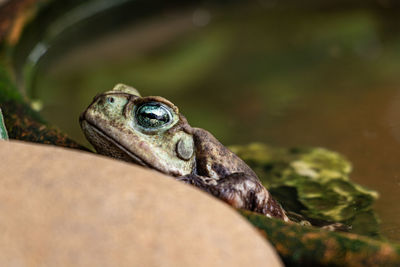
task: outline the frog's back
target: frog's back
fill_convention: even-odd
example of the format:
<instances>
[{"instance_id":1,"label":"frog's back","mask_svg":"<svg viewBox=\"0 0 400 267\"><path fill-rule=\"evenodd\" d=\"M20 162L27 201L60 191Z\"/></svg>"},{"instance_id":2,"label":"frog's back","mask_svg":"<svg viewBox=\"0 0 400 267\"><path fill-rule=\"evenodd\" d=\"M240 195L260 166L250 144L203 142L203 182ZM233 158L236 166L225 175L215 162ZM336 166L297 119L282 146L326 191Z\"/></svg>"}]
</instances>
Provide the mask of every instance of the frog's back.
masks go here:
<instances>
[{"instance_id":1,"label":"frog's back","mask_svg":"<svg viewBox=\"0 0 400 267\"><path fill-rule=\"evenodd\" d=\"M200 128L193 128L193 135L196 152L197 174L200 175L216 179L223 178L233 173L244 173L246 176L258 179L253 170L235 154L219 142L212 134L205 130Z\"/></svg>"}]
</instances>

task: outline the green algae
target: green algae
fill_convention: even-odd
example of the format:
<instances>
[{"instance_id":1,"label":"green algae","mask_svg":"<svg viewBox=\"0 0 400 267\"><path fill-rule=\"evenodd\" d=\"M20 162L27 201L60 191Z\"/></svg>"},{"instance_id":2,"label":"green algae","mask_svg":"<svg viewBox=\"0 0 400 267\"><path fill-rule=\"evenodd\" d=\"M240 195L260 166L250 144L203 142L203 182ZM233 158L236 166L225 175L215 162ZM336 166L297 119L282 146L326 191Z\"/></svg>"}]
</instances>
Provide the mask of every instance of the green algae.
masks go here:
<instances>
[{"instance_id":1,"label":"green algae","mask_svg":"<svg viewBox=\"0 0 400 267\"><path fill-rule=\"evenodd\" d=\"M273 148L265 144L254 143L246 146L231 146L233 151L253 168L263 183L284 207L287 210L300 214L306 219L312 222L321 221L342 223L351 227L351 232L375 237L379 237L379 221L371 206L378 197L378 193L352 182L349 178L352 168L351 163L338 153L322 148L285 149L279 148Z\"/></svg>"}]
</instances>

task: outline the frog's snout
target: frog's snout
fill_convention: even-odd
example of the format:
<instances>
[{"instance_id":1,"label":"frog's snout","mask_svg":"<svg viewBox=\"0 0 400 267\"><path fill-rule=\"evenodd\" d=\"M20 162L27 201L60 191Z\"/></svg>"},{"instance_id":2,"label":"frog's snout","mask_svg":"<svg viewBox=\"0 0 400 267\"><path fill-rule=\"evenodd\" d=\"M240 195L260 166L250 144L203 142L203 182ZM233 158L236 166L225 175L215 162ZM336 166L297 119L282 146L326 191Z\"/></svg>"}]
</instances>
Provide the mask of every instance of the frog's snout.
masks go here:
<instances>
[{"instance_id":1,"label":"frog's snout","mask_svg":"<svg viewBox=\"0 0 400 267\"><path fill-rule=\"evenodd\" d=\"M103 94L104 93L99 93L95 95L92 101L92 103L98 100Z\"/></svg>"}]
</instances>

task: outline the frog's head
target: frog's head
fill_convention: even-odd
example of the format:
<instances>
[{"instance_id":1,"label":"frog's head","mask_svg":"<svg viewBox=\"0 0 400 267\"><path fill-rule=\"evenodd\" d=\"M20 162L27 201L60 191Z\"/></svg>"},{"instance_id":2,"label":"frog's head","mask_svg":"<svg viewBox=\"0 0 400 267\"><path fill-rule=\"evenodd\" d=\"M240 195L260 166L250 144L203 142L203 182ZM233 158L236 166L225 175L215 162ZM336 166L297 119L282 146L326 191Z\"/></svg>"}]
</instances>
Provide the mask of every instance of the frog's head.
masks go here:
<instances>
[{"instance_id":1,"label":"frog's head","mask_svg":"<svg viewBox=\"0 0 400 267\"><path fill-rule=\"evenodd\" d=\"M179 112L177 107L165 98L155 96L141 97L136 89L119 83L113 90L97 95L91 104L80 116L80 123L84 133L89 141L95 148L98 153L127 161L135 162L141 165L156 169L164 173L175 176L181 176L191 173L195 165L194 147L193 138L190 132L190 127L183 116Z\"/></svg>"}]
</instances>

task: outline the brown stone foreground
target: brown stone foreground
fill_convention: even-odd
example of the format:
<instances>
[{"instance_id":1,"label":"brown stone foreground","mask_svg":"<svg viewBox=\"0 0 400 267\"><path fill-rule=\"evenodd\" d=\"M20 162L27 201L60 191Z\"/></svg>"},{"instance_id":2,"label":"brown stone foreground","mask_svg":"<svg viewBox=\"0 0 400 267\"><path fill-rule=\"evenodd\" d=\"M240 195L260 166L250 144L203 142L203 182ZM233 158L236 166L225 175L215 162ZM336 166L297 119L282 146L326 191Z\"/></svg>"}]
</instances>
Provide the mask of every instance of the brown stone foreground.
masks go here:
<instances>
[{"instance_id":1,"label":"brown stone foreground","mask_svg":"<svg viewBox=\"0 0 400 267\"><path fill-rule=\"evenodd\" d=\"M185 185L159 173L132 165L95 155L47 145L40 145L14 141L0 141L0 266L181 266L283 266L275 251L266 241L249 223L230 207L218 200L190 186Z\"/></svg>"}]
</instances>

